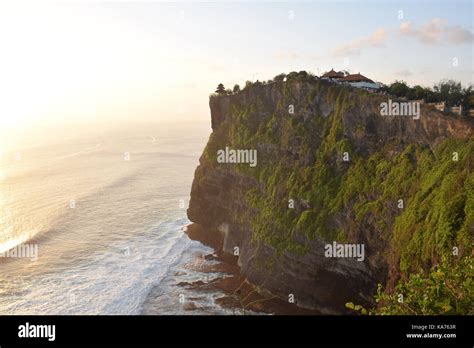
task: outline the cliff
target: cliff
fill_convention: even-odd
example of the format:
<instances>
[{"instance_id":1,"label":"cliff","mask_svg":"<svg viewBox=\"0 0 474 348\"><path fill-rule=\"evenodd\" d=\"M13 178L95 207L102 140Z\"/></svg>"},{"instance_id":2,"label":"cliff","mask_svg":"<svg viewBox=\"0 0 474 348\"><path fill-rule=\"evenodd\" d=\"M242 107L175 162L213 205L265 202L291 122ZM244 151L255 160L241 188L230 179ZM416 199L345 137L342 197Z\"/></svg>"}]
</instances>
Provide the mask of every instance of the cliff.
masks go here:
<instances>
[{"instance_id":1,"label":"cliff","mask_svg":"<svg viewBox=\"0 0 474 348\"><path fill-rule=\"evenodd\" d=\"M422 105L419 120L406 116L380 116L380 105L388 98L364 91L298 75L284 81L250 85L238 94L226 96L210 96L210 106L213 131L195 172L188 215L190 220L202 226L212 238L223 239L222 251L237 255L242 274L262 291L267 291L285 300L294 296L297 306L331 314L345 313L345 302L371 304L378 282L392 288L398 279L420 269L427 270L455 248L463 255L470 255L474 228L474 178L472 171L474 156L473 121L442 113ZM247 163L217 163L217 152L227 147L233 149L257 149L257 164L254 168ZM325 257L325 246L333 243L365 245L365 256L363 261L348 257L335 258Z\"/></svg>"}]
</instances>

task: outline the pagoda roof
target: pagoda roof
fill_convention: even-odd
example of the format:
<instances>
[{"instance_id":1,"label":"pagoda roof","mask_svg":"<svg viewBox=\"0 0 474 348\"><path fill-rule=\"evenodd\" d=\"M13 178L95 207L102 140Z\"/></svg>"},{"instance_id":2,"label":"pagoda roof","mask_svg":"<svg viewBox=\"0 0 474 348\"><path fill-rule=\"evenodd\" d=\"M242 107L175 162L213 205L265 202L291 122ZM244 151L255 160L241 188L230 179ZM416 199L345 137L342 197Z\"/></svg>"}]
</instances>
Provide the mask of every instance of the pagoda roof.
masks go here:
<instances>
[{"instance_id":1,"label":"pagoda roof","mask_svg":"<svg viewBox=\"0 0 474 348\"><path fill-rule=\"evenodd\" d=\"M344 77L344 73L342 72L337 72L332 69L328 72L327 72L323 75L320 77L337 78L342 78Z\"/></svg>"},{"instance_id":2,"label":"pagoda roof","mask_svg":"<svg viewBox=\"0 0 474 348\"><path fill-rule=\"evenodd\" d=\"M346 76L341 79L341 81L352 82L359 82L361 81L373 83L375 82L364 76L359 73L355 74L351 74Z\"/></svg>"}]
</instances>

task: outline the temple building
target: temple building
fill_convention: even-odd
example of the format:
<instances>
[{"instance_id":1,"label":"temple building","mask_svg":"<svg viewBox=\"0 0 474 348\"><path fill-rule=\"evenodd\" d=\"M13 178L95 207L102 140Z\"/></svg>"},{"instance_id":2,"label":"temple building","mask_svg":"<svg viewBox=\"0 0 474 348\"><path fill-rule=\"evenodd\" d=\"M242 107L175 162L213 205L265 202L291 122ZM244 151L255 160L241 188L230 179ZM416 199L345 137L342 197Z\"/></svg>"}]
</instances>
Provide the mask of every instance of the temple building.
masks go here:
<instances>
[{"instance_id":1,"label":"temple building","mask_svg":"<svg viewBox=\"0 0 474 348\"><path fill-rule=\"evenodd\" d=\"M328 72L327 72L319 78L326 80L338 81L346 76L345 75L343 72L337 72L332 69Z\"/></svg>"},{"instance_id":2,"label":"temple building","mask_svg":"<svg viewBox=\"0 0 474 348\"><path fill-rule=\"evenodd\" d=\"M377 90L381 87L381 83L377 83L370 79L364 76L359 73L355 74L348 74L341 71L337 72L332 69L331 70L322 75L321 79L339 83L345 83L357 88L360 88L375 91L373 90Z\"/></svg>"},{"instance_id":3,"label":"temple building","mask_svg":"<svg viewBox=\"0 0 474 348\"><path fill-rule=\"evenodd\" d=\"M345 83L346 83L354 87L372 90L376 90L380 88L380 85L368 78L364 76L359 73L355 74L351 74L344 77L338 80L338 82Z\"/></svg>"}]
</instances>

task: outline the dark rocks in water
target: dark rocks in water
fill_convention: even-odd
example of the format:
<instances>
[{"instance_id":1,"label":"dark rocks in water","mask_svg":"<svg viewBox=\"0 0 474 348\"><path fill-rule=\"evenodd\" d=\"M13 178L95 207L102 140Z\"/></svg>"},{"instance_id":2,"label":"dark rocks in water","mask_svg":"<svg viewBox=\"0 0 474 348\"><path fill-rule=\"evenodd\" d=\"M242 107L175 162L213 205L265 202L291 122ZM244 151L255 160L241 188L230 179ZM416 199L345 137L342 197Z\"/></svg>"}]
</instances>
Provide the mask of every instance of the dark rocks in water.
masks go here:
<instances>
[{"instance_id":1,"label":"dark rocks in water","mask_svg":"<svg viewBox=\"0 0 474 348\"><path fill-rule=\"evenodd\" d=\"M204 256L204 259L208 261L215 260L219 259L218 258L217 255L209 254L208 254Z\"/></svg>"},{"instance_id":2,"label":"dark rocks in water","mask_svg":"<svg viewBox=\"0 0 474 348\"><path fill-rule=\"evenodd\" d=\"M197 310L198 308L194 302L187 302L183 304L183 309L186 311L190 311Z\"/></svg>"}]
</instances>

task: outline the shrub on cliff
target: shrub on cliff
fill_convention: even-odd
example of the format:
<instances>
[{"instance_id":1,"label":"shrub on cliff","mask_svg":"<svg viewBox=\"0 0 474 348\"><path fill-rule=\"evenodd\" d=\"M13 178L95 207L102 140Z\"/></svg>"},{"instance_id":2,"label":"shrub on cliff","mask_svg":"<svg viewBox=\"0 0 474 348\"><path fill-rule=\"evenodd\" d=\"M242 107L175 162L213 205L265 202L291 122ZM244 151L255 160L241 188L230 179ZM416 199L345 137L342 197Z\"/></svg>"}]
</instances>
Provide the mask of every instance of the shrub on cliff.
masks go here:
<instances>
[{"instance_id":1,"label":"shrub on cliff","mask_svg":"<svg viewBox=\"0 0 474 348\"><path fill-rule=\"evenodd\" d=\"M309 73L305 71L301 71L297 72L293 71L286 75L287 81L296 82L313 82L317 79L315 75L311 73Z\"/></svg>"},{"instance_id":2,"label":"shrub on cliff","mask_svg":"<svg viewBox=\"0 0 474 348\"><path fill-rule=\"evenodd\" d=\"M282 73L283 74L276 75L273 79L274 82L283 82L286 76L286 74Z\"/></svg>"},{"instance_id":3,"label":"shrub on cliff","mask_svg":"<svg viewBox=\"0 0 474 348\"><path fill-rule=\"evenodd\" d=\"M394 140L387 141L381 146L370 147L368 153L358 150L357 138L371 135L372 131L364 123L352 122L368 112L377 97L369 93L319 81L302 86L300 79L314 78L309 74L301 74L294 72L286 82L264 87L249 82L246 98L232 98L229 108L230 122L223 122L208 144L205 153L212 166L217 149L227 146L259 149L259 164L254 169L244 164L236 166L235 170L246 177L251 184L243 192L248 209L234 211L236 221L246 221L252 232L251 240L254 245L268 245L276 250L277 257L286 253L301 255L308 253L310 243L304 243L303 235L310 239L319 238L324 242L353 243L367 236L374 251L374 262L390 269L402 279L393 294L379 290L379 307L370 311L381 314L440 313L466 313L465 298L472 300L472 283L462 283L467 278L465 274L445 274L437 268L430 274L431 267L440 263L443 255L451 254L454 247L459 250L459 259L470 255L472 247L472 228L474 221L474 175L471 169L474 158L474 141L473 137L444 139L432 145ZM446 295L451 285L463 291L457 298ZM404 303L411 307L399 306L398 298L399 291L403 291ZM317 105L325 103L332 107L328 115ZM298 106L296 115L288 115L289 104ZM346 152L350 154L350 161L345 161L341 155ZM440 278L447 281L447 287L441 287ZM270 98L274 94L278 96L277 104ZM266 87L273 93L263 93ZM389 276L392 285L395 276ZM388 279L378 278L379 283ZM352 131L356 137L347 135ZM362 307L352 306L361 311Z\"/></svg>"},{"instance_id":4,"label":"shrub on cliff","mask_svg":"<svg viewBox=\"0 0 474 348\"><path fill-rule=\"evenodd\" d=\"M346 307L365 314L380 315L436 315L443 314L474 315L474 309L472 305L474 301L474 260L469 256L457 262L445 259L438 265L432 268L428 274L421 273L411 274L408 279L400 281L393 292L384 292L380 283L374 300L379 304L370 310L349 302Z\"/></svg>"}]
</instances>

